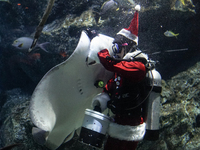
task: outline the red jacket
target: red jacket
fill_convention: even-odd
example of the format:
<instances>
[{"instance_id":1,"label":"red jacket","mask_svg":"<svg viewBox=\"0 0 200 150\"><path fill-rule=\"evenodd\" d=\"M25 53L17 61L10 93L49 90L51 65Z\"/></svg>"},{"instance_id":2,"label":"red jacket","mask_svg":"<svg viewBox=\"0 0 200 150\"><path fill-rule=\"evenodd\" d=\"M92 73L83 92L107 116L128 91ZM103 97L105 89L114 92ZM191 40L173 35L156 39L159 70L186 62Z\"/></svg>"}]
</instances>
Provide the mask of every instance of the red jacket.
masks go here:
<instances>
[{"instance_id":1,"label":"red jacket","mask_svg":"<svg viewBox=\"0 0 200 150\"><path fill-rule=\"evenodd\" d=\"M122 61L117 63L113 61L109 60L106 59L107 56L111 56L106 48L98 53L98 56L102 65L108 70L115 73L119 74L122 77L127 79L131 82L139 82L143 80L145 78L146 74L146 70L145 66L142 62L134 61L129 62L125 61Z\"/></svg>"},{"instance_id":2,"label":"red jacket","mask_svg":"<svg viewBox=\"0 0 200 150\"><path fill-rule=\"evenodd\" d=\"M106 59L106 57L110 57L109 53L107 49L104 49L98 53L98 56L102 65L108 70L115 73L115 77L109 80L106 85L104 93L105 92L109 93L110 96L113 100L113 96L121 97L120 99L123 101L125 101L124 106L119 106L121 107L120 109L128 106L129 108L129 103L125 103L130 99L133 99L133 101L131 103L132 105L137 104L139 100L144 99L141 97L140 99L134 100L135 99L133 98L137 96L138 97L139 91L141 92L142 90L137 90L143 85L142 82L144 80L146 76L146 69L145 65L141 62L137 61L133 61L127 62L129 61L123 61L117 62L110 60ZM120 92L121 96L119 95L118 91L115 90L118 89L119 89L119 87L123 87L123 89L120 88L121 90L123 92ZM125 96L126 93L130 93L129 96ZM140 93L141 96L144 96L144 93Z\"/></svg>"}]
</instances>

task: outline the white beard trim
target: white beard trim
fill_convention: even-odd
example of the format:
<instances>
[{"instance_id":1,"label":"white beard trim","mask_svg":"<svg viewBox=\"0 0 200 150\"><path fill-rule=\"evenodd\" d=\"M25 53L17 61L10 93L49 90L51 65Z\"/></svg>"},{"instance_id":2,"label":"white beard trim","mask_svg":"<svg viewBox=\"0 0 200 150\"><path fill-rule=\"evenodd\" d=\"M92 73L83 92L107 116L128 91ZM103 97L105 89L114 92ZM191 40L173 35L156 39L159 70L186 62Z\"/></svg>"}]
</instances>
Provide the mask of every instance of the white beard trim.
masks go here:
<instances>
[{"instance_id":1,"label":"white beard trim","mask_svg":"<svg viewBox=\"0 0 200 150\"><path fill-rule=\"evenodd\" d=\"M133 34L128 30L126 29L121 29L117 34L121 35L129 39L134 41L134 43L135 41L137 46L138 44L138 36L137 36Z\"/></svg>"},{"instance_id":2,"label":"white beard trim","mask_svg":"<svg viewBox=\"0 0 200 150\"><path fill-rule=\"evenodd\" d=\"M144 138L145 132L146 123L141 124L137 126L121 125L120 125L116 123L110 123L109 125L108 134L113 138L121 140L130 141L139 141L143 139Z\"/></svg>"}]
</instances>

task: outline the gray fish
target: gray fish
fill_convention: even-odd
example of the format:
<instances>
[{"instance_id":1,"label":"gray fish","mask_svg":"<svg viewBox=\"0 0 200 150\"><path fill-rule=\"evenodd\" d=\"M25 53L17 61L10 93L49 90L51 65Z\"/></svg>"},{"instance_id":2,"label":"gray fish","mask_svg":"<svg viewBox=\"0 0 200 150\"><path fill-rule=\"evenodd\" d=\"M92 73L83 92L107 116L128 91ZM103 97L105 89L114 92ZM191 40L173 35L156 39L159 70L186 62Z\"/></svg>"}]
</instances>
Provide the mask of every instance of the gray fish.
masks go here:
<instances>
[{"instance_id":1,"label":"gray fish","mask_svg":"<svg viewBox=\"0 0 200 150\"><path fill-rule=\"evenodd\" d=\"M12 46L16 47L16 48L21 50L25 52L30 52L29 49L31 47L33 40L33 38L25 37L21 37L17 39L13 42ZM50 42L44 42L46 43L36 44L36 47L39 47L46 52L48 52L44 47L44 45L48 44Z\"/></svg>"},{"instance_id":2,"label":"gray fish","mask_svg":"<svg viewBox=\"0 0 200 150\"><path fill-rule=\"evenodd\" d=\"M95 19L98 24L99 17L102 16L100 17L104 16L108 16L112 11L116 11L120 8L118 8L118 3L113 0L109 0L105 2L104 2L102 6L101 7L101 11L99 12L95 12L96 14Z\"/></svg>"},{"instance_id":3,"label":"gray fish","mask_svg":"<svg viewBox=\"0 0 200 150\"><path fill-rule=\"evenodd\" d=\"M101 15L102 15L106 13L111 10L117 9L118 3L113 0L109 0L109 1L104 2L101 8L100 16Z\"/></svg>"}]
</instances>

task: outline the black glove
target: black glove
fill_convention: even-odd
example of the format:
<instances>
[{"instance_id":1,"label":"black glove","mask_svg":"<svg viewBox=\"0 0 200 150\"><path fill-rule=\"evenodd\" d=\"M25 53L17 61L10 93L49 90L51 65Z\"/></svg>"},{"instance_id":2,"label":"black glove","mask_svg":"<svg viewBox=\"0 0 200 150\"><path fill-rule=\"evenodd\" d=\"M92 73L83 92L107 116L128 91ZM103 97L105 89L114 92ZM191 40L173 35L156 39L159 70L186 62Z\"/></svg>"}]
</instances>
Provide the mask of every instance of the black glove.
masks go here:
<instances>
[{"instance_id":1,"label":"black glove","mask_svg":"<svg viewBox=\"0 0 200 150\"><path fill-rule=\"evenodd\" d=\"M95 106L95 108L93 110L101 113L101 109L100 106Z\"/></svg>"},{"instance_id":2,"label":"black glove","mask_svg":"<svg viewBox=\"0 0 200 150\"><path fill-rule=\"evenodd\" d=\"M98 33L96 31L89 28L87 28L86 31L87 34L91 41L96 35L97 37Z\"/></svg>"}]
</instances>

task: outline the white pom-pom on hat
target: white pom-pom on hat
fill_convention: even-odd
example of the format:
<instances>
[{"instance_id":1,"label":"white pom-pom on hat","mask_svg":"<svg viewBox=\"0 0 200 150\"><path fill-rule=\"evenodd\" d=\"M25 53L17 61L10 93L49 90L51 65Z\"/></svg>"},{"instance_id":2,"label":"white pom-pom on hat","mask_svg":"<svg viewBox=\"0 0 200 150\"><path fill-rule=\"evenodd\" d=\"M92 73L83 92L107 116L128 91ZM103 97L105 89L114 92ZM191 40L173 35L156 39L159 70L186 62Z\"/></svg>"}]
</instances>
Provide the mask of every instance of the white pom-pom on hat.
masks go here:
<instances>
[{"instance_id":1,"label":"white pom-pom on hat","mask_svg":"<svg viewBox=\"0 0 200 150\"><path fill-rule=\"evenodd\" d=\"M140 5L136 5L135 8L136 11L140 11L141 7Z\"/></svg>"}]
</instances>

